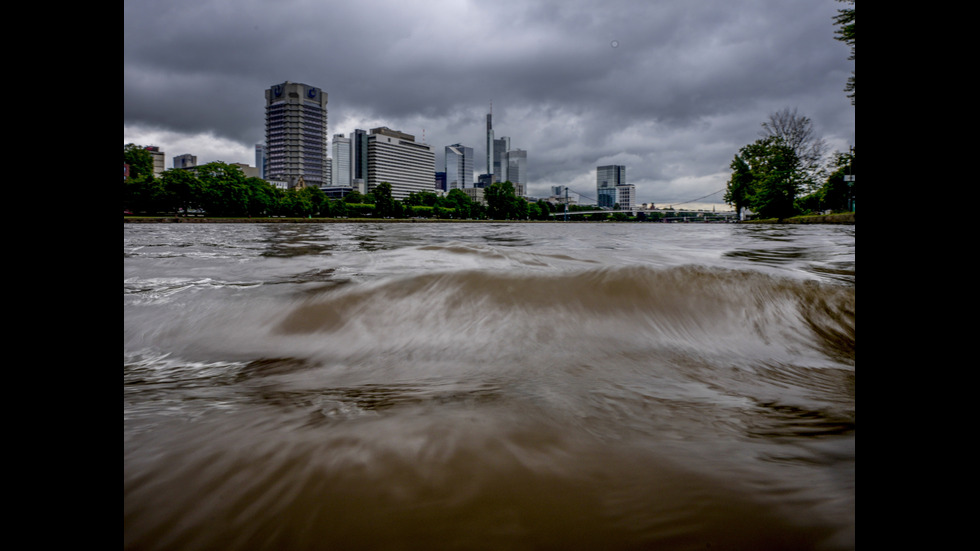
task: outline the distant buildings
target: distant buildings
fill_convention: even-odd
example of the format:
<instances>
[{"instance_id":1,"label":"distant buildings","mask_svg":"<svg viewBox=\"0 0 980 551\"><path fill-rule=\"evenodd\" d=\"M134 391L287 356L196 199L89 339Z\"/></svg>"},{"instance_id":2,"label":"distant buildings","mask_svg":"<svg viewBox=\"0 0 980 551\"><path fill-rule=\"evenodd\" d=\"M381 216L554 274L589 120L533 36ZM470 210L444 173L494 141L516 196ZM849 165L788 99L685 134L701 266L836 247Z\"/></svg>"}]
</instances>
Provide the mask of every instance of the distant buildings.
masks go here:
<instances>
[{"instance_id":1,"label":"distant buildings","mask_svg":"<svg viewBox=\"0 0 980 551\"><path fill-rule=\"evenodd\" d=\"M307 186L324 187L330 185L327 173L327 129L328 125L327 110L327 94L319 88L305 84L286 81L272 86L265 91L266 103L266 179L286 182L290 189L301 183Z\"/></svg>"},{"instance_id":2,"label":"distant buildings","mask_svg":"<svg viewBox=\"0 0 980 551\"><path fill-rule=\"evenodd\" d=\"M367 194L368 162L368 135L366 131L361 129L356 129L350 134L351 146L351 177L352 187L362 194Z\"/></svg>"},{"instance_id":3,"label":"distant buildings","mask_svg":"<svg viewBox=\"0 0 980 551\"><path fill-rule=\"evenodd\" d=\"M549 198L549 200L560 204L578 204L580 200L580 195L566 186L551 186L552 194Z\"/></svg>"},{"instance_id":4,"label":"distant buildings","mask_svg":"<svg viewBox=\"0 0 980 551\"><path fill-rule=\"evenodd\" d=\"M333 168L332 187L337 188L352 188L351 145L351 138L345 138L343 134L334 134L332 141L332 152L334 164Z\"/></svg>"},{"instance_id":5,"label":"distant buildings","mask_svg":"<svg viewBox=\"0 0 980 551\"><path fill-rule=\"evenodd\" d=\"M464 146L458 143L445 147L445 191L447 192L453 189L461 189L473 187L473 175L474 171L473 162L473 148Z\"/></svg>"},{"instance_id":6,"label":"distant buildings","mask_svg":"<svg viewBox=\"0 0 980 551\"><path fill-rule=\"evenodd\" d=\"M598 207L603 208L612 208L618 205L622 209L634 209L636 204L636 197L635 186L626 183L626 167L622 165L608 165L597 167L596 172Z\"/></svg>"},{"instance_id":7,"label":"distant buildings","mask_svg":"<svg viewBox=\"0 0 980 551\"><path fill-rule=\"evenodd\" d=\"M597 201L600 208L606 207L611 208L617 203L617 192L616 187L622 185L626 185L626 167L622 165L608 165L597 167L596 171L597 193Z\"/></svg>"},{"instance_id":8,"label":"distant buildings","mask_svg":"<svg viewBox=\"0 0 980 551\"><path fill-rule=\"evenodd\" d=\"M173 168L189 168L197 166L197 157L193 155L189 154L183 154L173 158Z\"/></svg>"},{"instance_id":9,"label":"distant buildings","mask_svg":"<svg viewBox=\"0 0 980 551\"><path fill-rule=\"evenodd\" d=\"M506 168L506 173L503 181L510 181L514 186L515 194L519 197L524 197L526 194L526 188L527 180L526 175L527 151L520 149L508 150L504 155L501 166Z\"/></svg>"},{"instance_id":10,"label":"distant buildings","mask_svg":"<svg viewBox=\"0 0 980 551\"><path fill-rule=\"evenodd\" d=\"M266 147L264 143L260 143L255 145L255 157L256 167L258 168L260 176L258 177L265 179L266 177Z\"/></svg>"},{"instance_id":11,"label":"distant buildings","mask_svg":"<svg viewBox=\"0 0 980 551\"><path fill-rule=\"evenodd\" d=\"M486 115L486 173L491 176L491 181L494 173L493 159L494 145L494 136L492 124L492 103L491 105L491 112Z\"/></svg>"},{"instance_id":12,"label":"distant buildings","mask_svg":"<svg viewBox=\"0 0 980 551\"><path fill-rule=\"evenodd\" d=\"M392 197L396 200L404 200L412 192L432 191L434 187L435 159L434 147L424 143L416 142L413 135L383 127L379 127L371 130L367 138L367 192L373 192L380 183L387 182L392 186Z\"/></svg>"},{"instance_id":13,"label":"distant buildings","mask_svg":"<svg viewBox=\"0 0 980 551\"><path fill-rule=\"evenodd\" d=\"M505 170L506 165L504 163L503 158L506 152L510 150L510 137L502 137L493 141L493 158L492 162L493 170L491 174L493 182L499 182L506 181Z\"/></svg>"},{"instance_id":14,"label":"distant buildings","mask_svg":"<svg viewBox=\"0 0 980 551\"><path fill-rule=\"evenodd\" d=\"M165 154L156 146L148 146L144 148L151 155L153 163L153 174L155 178L159 178L163 173L165 169Z\"/></svg>"}]
</instances>

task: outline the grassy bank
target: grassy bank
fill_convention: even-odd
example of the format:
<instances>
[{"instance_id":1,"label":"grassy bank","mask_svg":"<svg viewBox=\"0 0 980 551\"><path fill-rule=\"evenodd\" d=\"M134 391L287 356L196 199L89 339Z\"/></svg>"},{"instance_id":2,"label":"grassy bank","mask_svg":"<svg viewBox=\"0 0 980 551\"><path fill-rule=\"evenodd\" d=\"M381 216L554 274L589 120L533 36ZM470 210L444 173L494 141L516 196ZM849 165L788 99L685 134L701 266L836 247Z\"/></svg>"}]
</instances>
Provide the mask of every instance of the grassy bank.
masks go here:
<instances>
[{"instance_id":1,"label":"grassy bank","mask_svg":"<svg viewBox=\"0 0 980 551\"><path fill-rule=\"evenodd\" d=\"M590 223L592 221L573 221L565 222L559 219L551 220L472 220L403 218L399 219L367 218L334 218L264 217L248 218L226 217L198 217L148 216L126 215L123 223L195 223L199 224L216 223L357 223L361 222L376 223L497 223L501 222L514 223L552 223L556 222L567 223L577 222ZM855 225L855 212L838 214L801 216L782 219L773 218L737 222L743 224L836 224ZM645 222L629 221L618 222L607 219L606 223L662 223L662 221L649 221Z\"/></svg>"},{"instance_id":2,"label":"grassy bank","mask_svg":"<svg viewBox=\"0 0 980 551\"><path fill-rule=\"evenodd\" d=\"M845 213L825 215L807 215L781 219L781 218L760 219L738 222L745 224L750 224L754 223L761 224L769 223L788 224L836 224L855 225L855 212Z\"/></svg>"}]
</instances>

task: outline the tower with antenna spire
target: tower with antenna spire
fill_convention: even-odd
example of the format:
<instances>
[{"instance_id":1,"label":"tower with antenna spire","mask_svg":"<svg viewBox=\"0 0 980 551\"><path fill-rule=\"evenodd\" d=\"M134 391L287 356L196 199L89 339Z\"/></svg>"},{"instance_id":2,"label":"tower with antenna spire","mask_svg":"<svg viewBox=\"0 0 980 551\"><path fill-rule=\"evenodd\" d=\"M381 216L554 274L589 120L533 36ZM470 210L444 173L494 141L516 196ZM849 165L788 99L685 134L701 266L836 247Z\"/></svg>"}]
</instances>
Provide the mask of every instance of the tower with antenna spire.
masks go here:
<instances>
[{"instance_id":1,"label":"tower with antenna spire","mask_svg":"<svg viewBox=\"0 0 980 551\"><path fill-rule=\"evenodd\" d=\"M489 180L493 183L493 157L494 137L492 123L492 99L490 105L490 111L487 115L487 131L486 148L487 170L486 172L489 176Z\"/></svg>"}]
</instances>

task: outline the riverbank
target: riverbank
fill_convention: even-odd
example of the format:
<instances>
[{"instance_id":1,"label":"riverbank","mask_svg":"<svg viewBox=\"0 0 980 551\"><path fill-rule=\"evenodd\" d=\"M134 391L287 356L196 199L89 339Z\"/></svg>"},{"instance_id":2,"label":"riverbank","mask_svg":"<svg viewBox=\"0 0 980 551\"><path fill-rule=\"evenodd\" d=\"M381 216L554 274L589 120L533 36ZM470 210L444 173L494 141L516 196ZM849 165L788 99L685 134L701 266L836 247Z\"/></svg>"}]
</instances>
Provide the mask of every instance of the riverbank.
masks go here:
<instances>
[{"instance_id":1,"label":"riverbank","mask_svg":"<svg viewBox=\"0 0 980 551\"><path fill-rule=\"evenodd\" d=\"M199 224L220 223L367 223L456 223L460 222L473 223L492 223L496 222L519 223L551 223L551 220L545 221L478 220L433 219L355 218L293 218L289 217L255 218L223 218L201 217L172 217L150 216L124 216L124 223L195 223Z\"/></svg>"},{"instance_id":2,"label":"riverbank","mask_svg":"<svg viewBox=\"0 0 980 551\"><path fill-rule=\"evenodd\" d=\"M386 223L498 223L502 222L513 223L596 223L591 221L533 220L518 221L504 220L473 220L427 219L337 218L299 218L283 217L259 218L174 217L153 216L124 216L123 223L193 223L198 224L221 223ZM804 216L781 219L767 219L743 221L736 222L743 224L836 224L855 225L855 213L844 213L842 214ZM620 223L664 223L658 221L642 222L617 222ZM671 222L675 223L707 223L705 222ZM618 223L609 219L606 223Z\"/></svg>"},{"instance_id":3,"label":"riverbank","mask_svg":"<svg viewBox=\"0 0 980 551\"><path fill-rule=\"evenodd\" d=\"M738 222L748 224L756 223L760 224L762 223L793 224L836 224L855 225L855 212L825 215L815 215L801 216L782 219L777 218L754 220L744 221Z\"/></svg>"}]
</instances>

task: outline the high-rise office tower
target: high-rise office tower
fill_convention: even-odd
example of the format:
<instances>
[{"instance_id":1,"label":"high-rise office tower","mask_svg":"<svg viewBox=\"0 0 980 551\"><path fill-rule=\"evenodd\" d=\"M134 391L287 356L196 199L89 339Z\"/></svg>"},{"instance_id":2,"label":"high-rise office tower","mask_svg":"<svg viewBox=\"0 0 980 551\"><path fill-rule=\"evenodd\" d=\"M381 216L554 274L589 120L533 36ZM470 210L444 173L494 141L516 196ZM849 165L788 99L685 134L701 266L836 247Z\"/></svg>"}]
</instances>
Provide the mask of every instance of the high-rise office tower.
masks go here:
<instances>
[{"instance_id":1,"label":"high-rise office tower","mask_svg":"<svg viewBox=\"0 0 980 551\"><path fill-rule=\"evenodd\" d=\"M258 170L260 178L265 179L266 175L265 173L266 169L266 148L264 143L255 144L255 157L256 167Z\"/></svg>"},{"instance_id":2,"label":"high-rise office tower","mask_svg":"<svg viewBox=\"0 0 980 551\"><path fill-rule=\"evenodd\" d=\"M526 175L527 151L520 149L507 151L504 155L502 165L506 167L506 173L503 181L510 181L514 187L515 193L518 197L522 197L526 195L526 186L527 182Z\"/></svg>"},{"instance_id":3,"label":"high-rise office tower","mask_svg":"<svg viewBox=\"0 0 980 551\"><path fill-rule=\"evenodd\" d=\"M284 181L291 189L302 180L306 186L323 187L330 184L327 173L328 143L327 94L319 88L305 84L286 81L271 87L265 91L266 103L266 143L268 160L266 174L266 179Z\"/></svg>"},{"instance_id":4,"label":"high-rise office tower","mask_svg":"<svg viewBox=\"0 0 980 551\"><path fill-rule=\"evenodd\" d=\"M464 146L460 144L455 144L445 147L445 160L446 190L447 192L453 189L461 189L473 187L473 148Z\"/></svg>"},{"instance_id":5,"label":"high-rise office tower","mask_svg":"<svg viewBox=\"0 0 980 551\"><path fill-rule=\"evenodd\" d=\"M368 162L368 135L366 131L361 129L356 129L350 134L351 146L351 179L352 187L362 194L367 194Z\"/></svg>"},{"instance_id":6,"label":"high-rise office tower","mask_svg":"<svg viewBox=\"0 0 980 551\"><path fill-rule=\"evenodd\" d=\"M345 138L343 134L334 134L332 141L332 154L333 158L332 175L332 187L337 188L348 188L352 187L351 180L352 173L351 160L351 138Z\"/></svg>"},{"instance_id":7,"label":"high-rise office tower","mask_svg":"<svg viewBox=\"0 0 980 551\"><path fill-rule=\"evenodd\" d=\"M492 177L494 168L493 163L494 139L492 124L492 103L491 106L491 112L487 114L486 123L487 127L486 146L486 173L490 175L493 182Z\"/></svg>"},{"instance_id":8,"label":"high-rise office tower","mask_svg":"<svg viewBox=\"0 0 980 551\"><path fill-rule=\"evenodd\" d=\"M505 172L506 165L502 164L504 155L510 148L510 137L502 137L493 141L493 163L492 182L499 182L506 181Z\"/></svg>"},{"instance_id":9,"label":"high-rise office tower","mask_svg":"<svg viewBox=\"0 0 980 551\"><path fill-rule=\"evenodd\" d=\"M432 191L435 162L434 147L424 143L416 142L413 135L390 129L386 127L374 128L367 137L367 192L373 192L379 183L386 182L392 186L392 197L397 200L404 200L411 192Z\"/></svg>"},{"instance_id":10,"label":"high-rise office tower","mask_svg":"<svg viewBox=\"0 0 980 551\"><path fill-rule=\"evenodd\" d=\"M626 185L625 165L606 165L597 167L597 198L599 207L613 207L618 200L616 186Z\"/></svg>"},{"instance_id":11,"label":"high-rise office tower","mask_svg":"<svg viewBox=\"0 0 980 551\"><path fill-rule=\"evenodd\" d=\"M196 156L189 154L183 154L173 158L173 168L189 168L197 166L197 160Z\"/></svg>"}]
</instances>

